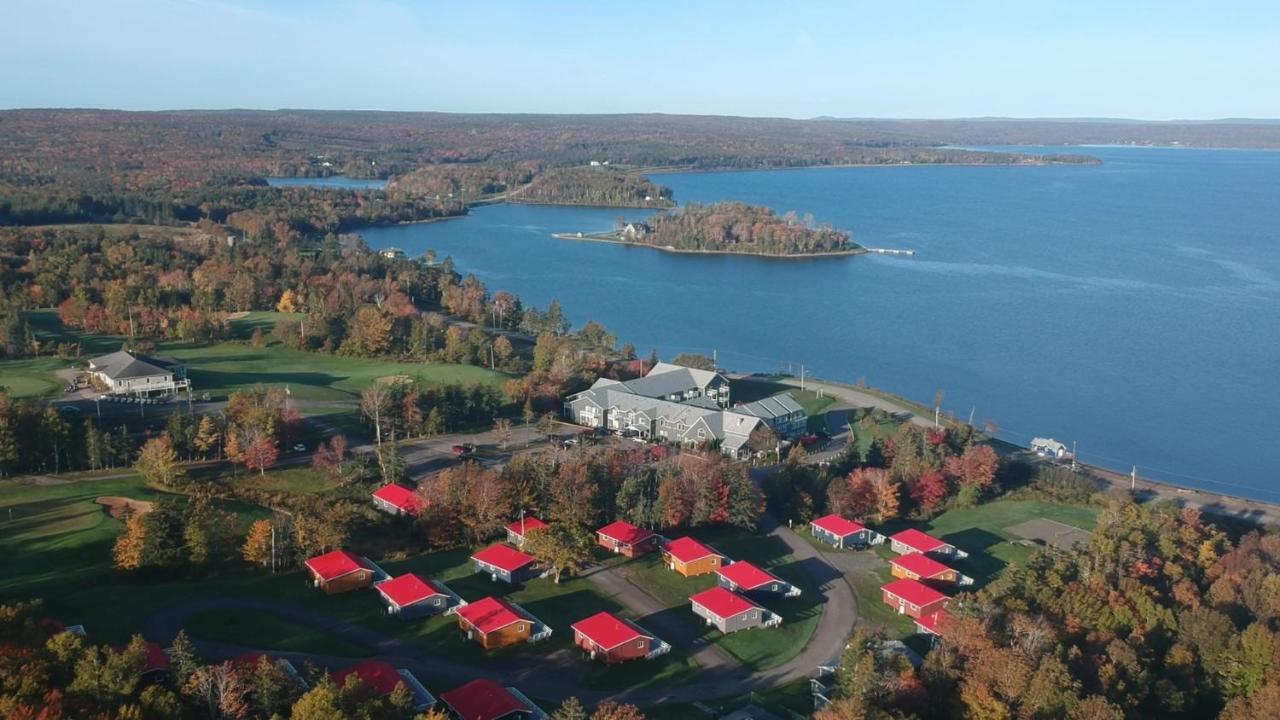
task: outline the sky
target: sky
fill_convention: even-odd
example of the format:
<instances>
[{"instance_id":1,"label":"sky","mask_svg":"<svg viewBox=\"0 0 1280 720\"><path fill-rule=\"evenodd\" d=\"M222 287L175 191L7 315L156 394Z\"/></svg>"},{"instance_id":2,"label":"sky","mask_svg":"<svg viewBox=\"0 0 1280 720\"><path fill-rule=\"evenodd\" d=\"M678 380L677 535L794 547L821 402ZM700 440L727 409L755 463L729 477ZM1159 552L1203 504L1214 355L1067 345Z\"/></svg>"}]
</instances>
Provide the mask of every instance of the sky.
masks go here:
<instances>
[{"instance_id":1,"label":"sky","mask_svg":"<svg viewBox=\"0 0 1280 720\"><path fill-rule=\"evenodd\" d=\"M627 2L323 0L0 0L7 32L0 46L0 107L95 107L143 110L190 108L293 108L476 112L600 113L645 112L794 117L1120 117L1145 119L1280 118L1280 1L1260 1L918 0Z\"/></svg>"}]
</instances>

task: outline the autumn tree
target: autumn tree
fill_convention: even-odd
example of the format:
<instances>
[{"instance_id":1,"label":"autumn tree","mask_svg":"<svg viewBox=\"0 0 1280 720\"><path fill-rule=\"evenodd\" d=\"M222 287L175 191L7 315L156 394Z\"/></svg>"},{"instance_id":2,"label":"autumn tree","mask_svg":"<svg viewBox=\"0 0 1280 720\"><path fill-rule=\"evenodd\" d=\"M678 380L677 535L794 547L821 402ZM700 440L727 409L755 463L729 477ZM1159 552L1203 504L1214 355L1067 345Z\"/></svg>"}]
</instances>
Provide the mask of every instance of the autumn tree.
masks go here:
<instances>
[{"instance_id":1,"label":"autumn tree","mask_svg":"<svg viewBox=\"0 0 1280 720\"><path fill-rule=\"evenodd\" d=\"M347 450L347 439L341 434L330 437L327 441L323 441L317 446L312 459L312 468L319 472L331 483L335 483L341 480L345 473L345 465Z\"/></svg>"},{"instance_id":2,"label":"autumn tree","mask_svg":"<svg viewBox=\"0 0 1280 720\"><path fill-rule=\"evenodd\" d=\"M266 519L258 519L252 524L241 550L241 554L245 561L253 565L268 566L271 559L273 531L271 521Z\"/></svg>"},{"instance_id":3,"label":"autumn tree","mask_svg":"<svg viewBox=\"0 0 1280 720\"><path fill-rule=\"evenodd\" d=\"M211 415L202 415L193 442L194 449L206 459L218 444L220 439L220 433L216 422Z\"/></svg>"},{"instance_id":4,"label":"autumn tree","mask_svg":"<svg viewBox=\"0 0 1280 720\"><path fill-rule=\"evenodd\" d=\"M126 517L124 530L116 538L113 548L113 564L116 569L126 571L136 570L142 567L146 543L147 528L142 515L137 513L131 513Z\"/></svg>"},{"instance_id":5,"label":"autumn tree","mask_svg":"<svg viewBox=\"0 0 1280 720\"><path fill-rule=\"evenodd\" d=\"M548 514L551 519L563 523L580 526L591 526L597 517L596 499L599 492L598 469L590 457L579 454L567 459L551 479L549 490L549 500Z\"/></svg>"},{"instance_id":6,"label":"autumn tree","mask_svg":"<svg viewBox=\"0 0 1280 720\"><path fill-rule=\"evenodd\" d=\"M591 716L591 720L646 720L646 716L635 705L618 703L613 701L606 701L597 707Z\"/></svg>"},{"instance_id":7,"label":"autumn tree","mask_svg":"<svg viewBox=\"0 0 1280 720\"><path fill-rule=\"evenodd\" d=\"M241 461L248 469L258 470L261 476L265 476L265 469L274 466L278 459L279 453L275 440L264 433L256 432L248 437L240 451Z\"/></svg>"},{"instance_id":8,"label":"autumn tree","mask_svg":"<svg viewBox=\"0 0 1280 720\"><path fill-rule=\"evenodd\" d=\"M553 572L555 584L559 584L563 573L576 574L591 562L594 536L583 527L569 523L553 522L547 528L528 532L523 549L530 554L538 558L541 563Z\"/></svg>"},{"instance_id":9,"label":"autumn tree","mask_svg":"<svg viewBox=\"0 0 1280 720\"><path fill-rule=\"evenodd\" d=\"M168 435L164 434L147 441L143 446L133 467L143 479L149 483L166 487L173 487L186 476L180 465L178 456Z\"/></svg>"}]
</instances>

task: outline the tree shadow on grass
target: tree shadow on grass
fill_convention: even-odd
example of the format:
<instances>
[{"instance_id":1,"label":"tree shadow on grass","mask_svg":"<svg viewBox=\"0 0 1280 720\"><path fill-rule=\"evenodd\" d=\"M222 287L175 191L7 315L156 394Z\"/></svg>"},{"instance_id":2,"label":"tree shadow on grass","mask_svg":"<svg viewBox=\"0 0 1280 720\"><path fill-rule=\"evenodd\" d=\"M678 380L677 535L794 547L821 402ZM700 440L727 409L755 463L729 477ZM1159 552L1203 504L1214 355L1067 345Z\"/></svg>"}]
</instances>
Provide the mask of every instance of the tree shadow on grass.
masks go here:
<instances>
[{"instance_id":1,"label":"tree shadow on grass","mask_svg":"<svg viewBox=\"0 0 1280 720\"><path fill-rule=\"evenodd\" d=\"M970 555L966 558L958 561L959 569L974 578L975 584L971 589L980 588L992 579L1008 564L988 551L994 546L1004 543L1005 539L987 530L979 528L969 528L946 535L941 538Z\"/></svg>"}]
</instances>

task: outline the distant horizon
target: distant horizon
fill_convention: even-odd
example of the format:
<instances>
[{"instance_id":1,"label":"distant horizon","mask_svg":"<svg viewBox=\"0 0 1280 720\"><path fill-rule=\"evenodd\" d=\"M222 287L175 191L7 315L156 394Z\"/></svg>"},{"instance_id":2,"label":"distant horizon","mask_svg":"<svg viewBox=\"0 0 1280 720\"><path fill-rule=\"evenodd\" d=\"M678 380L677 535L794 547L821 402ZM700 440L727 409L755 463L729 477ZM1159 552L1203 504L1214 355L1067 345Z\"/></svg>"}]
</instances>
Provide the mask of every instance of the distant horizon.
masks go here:
<instances>
[{"instance_id":1,"label":"distant horizon","mask_svg":"<svg viewBox=\"0 0 1280 720\"><path fill-rule=\"evenodd\" d=\"M465 115L599 117L642 116L737 118L760 120L881 122L1058 122L1158 124L1265 124L1280 123L1280 117L1247 116L1150 118L1114 116L1030 115L1024 116L986 115L962 116L796 116L698 112L636 111L600 112L550 111L484 111L421 109L395 109L344 107L254 107L248 106L131 108L127 107L66 105L62 106L1 106L0 112L72 111L144 113L260 112L265 113L292 112Z\"/></svg>"},{"instance_id":2,"label":"distant horizon","mask_svg":"<svg viewBox=\"0 0 1280 720\"><path fill-rule=\"evenodd\" d=\"M819 117L941 120L963 118L1144 118L1195 121L1232 118L1280 118L1280 95L1267 91L1280 69L1280 3L1242 0L1209 12L1195 0L1170 0L1160 4L1054 0L1031 3L967 0L950 3L898 3L822 0L785 6L754 0L620 4L554 0L534 4L496 0L477 6L386 0L346 3L335 0L131 0L127 3L47 0L12 4L5 16L12 35L0 48L7 81L0 85L0 108L117 108L131 110L250 108L374 108L389 112L426 112L426 106L461 113L676 114L806 119Z\"/></svg>"}]
</instances>

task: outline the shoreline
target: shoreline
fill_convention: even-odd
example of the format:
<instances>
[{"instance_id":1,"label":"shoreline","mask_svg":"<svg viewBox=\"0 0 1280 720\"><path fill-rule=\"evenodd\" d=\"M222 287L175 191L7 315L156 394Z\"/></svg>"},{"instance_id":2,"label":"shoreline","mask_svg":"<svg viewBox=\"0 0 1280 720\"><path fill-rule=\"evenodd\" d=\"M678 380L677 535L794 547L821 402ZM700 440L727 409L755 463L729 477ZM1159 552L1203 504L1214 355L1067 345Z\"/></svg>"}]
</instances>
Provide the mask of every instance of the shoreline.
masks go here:
<instances>
[{"instance_id":1,"label":"shoreline","mask_svg":"<svg viewBox=\"0 0 1280 720\"><path fill-rule=\"evenodd\" d=\"M831 257L849 257L869 253L867 249L860 246L846 250L817 253L776 254L714 250L683 249L603 237L598 234L552 233L551 236L556 239L594 242L632 247L640 247L675 254L708 255L723 255L777 259L813 259Z\"/></svg>"},{"instance_id":2,"label":"shoreline","mask_svg":"<svg viewBox=\"0 0 1280 720\"><path fill-rule=\"evenodd\" d=\"M1169 501L1180 507L1194 508L1205 515L1257 526L1280 526L1280 502L1247 497L1229 492L1203 489L1140 476L1134 482L1129 474L1077 460L1078 472L1100 484L1104 490L1113 489L1132 491L1140 502ZM890 411L908 414L913 421L932 427L932 417L921 414L927 407L906 397L878 388L853 386L845 383L806 377L806 384L810 386L824 386L830 394L839 396L851 405L879 407ZM988 436L990 441L1016 448L1022 459L1038 466L1070 466L1070 460L1056 461L1041 457L1019 442ZM794 377L751 373L756 376L799 388L799 381ZM964 425L962 421L944 416L943 425Z\"/></svg>"}]
</instances>

